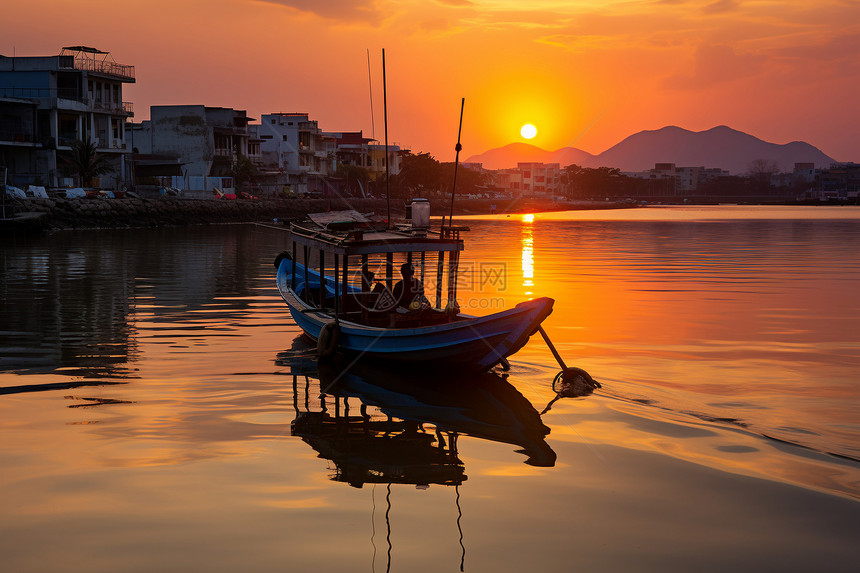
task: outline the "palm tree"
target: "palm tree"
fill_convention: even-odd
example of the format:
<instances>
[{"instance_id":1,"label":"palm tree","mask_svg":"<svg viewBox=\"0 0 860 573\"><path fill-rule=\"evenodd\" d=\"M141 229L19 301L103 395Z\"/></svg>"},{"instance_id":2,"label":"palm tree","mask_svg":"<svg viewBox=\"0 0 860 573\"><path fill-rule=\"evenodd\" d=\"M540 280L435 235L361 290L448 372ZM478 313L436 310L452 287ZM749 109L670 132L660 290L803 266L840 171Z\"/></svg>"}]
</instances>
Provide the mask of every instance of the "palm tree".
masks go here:
<instances>
[{"instance_id":1,"label":"palm tree","mask_svg":"<svg viewBox=\"0 0 860 573\"><path fill-rule=\"evenodd\" d=\"M86 142L79 140L72 143L70 152L66 153L63 159L68 164L72 171L78 175L83 186L90 186L90 184L95 177L114 171L113 167L108 156L96 153L96 144L88 138Z\"/></svg>"}]
</instances>

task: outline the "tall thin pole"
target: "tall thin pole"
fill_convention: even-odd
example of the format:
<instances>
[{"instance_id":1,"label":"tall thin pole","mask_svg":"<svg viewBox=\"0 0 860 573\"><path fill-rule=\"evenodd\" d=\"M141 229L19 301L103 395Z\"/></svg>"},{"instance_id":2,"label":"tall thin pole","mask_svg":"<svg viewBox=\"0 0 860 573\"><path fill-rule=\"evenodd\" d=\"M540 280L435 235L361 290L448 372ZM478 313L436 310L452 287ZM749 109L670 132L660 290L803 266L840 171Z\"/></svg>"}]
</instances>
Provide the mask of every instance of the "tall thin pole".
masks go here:
<instances>
[{"instance_id":1,"label":"tall thin pole","mask_svg":"<svg viewBox=\"0 0 860 573\"><path fill-rule=\"evenodd\" d=\"M3 169L4 177L3 175L2 194L2 218L5 219L6 217L6 209L5 205L6 193L6 182L7 178L8 168L4 167Z\"/></svg>"},{"instance_id":2,"label":"tall thin pole","mask_svg":"<svg viewBox=\"0 0 860 573\"><path fill-rule=\"evenodd\" d=\"M457 143L455 147L456 153L455 160L454 173L449 218L449 226L452 224L453 216L454 199L456 191L457 169L458 171L459 154L462 148L460 141L462 125L464 104L465 98L461 98L461 110L458 131Z\"/></svg>"},{"instance_id":3,"label":"tall thin pole","mask_svg":"<svg viewBox=\"0 0 860 573\"><path fill-rule=\"evenodd\" d=\"M384 103L385 155L386 190L387 210L387 220L389 228L391 225L390 187L389 181L388 132L387 109L387 89L386 80L385 57L384 47L382 51L383 91Z\"/></svg>"},{"instance_id":4,"label":"tall thin pole","mask_svg":"<svg viewBox=\"0 0 860 573\"><path fill-rule=\"evenodd\" d=\"M371 60L370 60L369 47L367 50L368 73L369 83L370 101L371 123L372 137L375 141L375 123L373 106L372 89Z\"/></svg>"}]
</instances>

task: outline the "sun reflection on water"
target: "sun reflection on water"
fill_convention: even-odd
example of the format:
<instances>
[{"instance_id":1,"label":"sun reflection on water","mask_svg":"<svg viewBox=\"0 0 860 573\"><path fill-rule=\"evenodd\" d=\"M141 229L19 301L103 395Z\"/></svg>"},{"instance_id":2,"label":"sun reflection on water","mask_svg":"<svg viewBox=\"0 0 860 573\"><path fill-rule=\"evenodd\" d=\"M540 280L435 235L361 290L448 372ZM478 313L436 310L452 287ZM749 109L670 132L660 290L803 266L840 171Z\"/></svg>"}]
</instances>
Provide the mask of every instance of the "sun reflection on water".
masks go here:
<instances>
[{"instance_id":1,"label":"sun reflection on water","mask_svg":"<svg viewBox=\"0 0 860 573\"><path fill-rule=\"evenodd\" d=\"M526 295L533 295L534 277L533 228L531 224L534 220L534 214L528 214L523 216L523 222L527 224L523 226L522 240L522 263L523 283Z\"/></svg>"}]
</instances>

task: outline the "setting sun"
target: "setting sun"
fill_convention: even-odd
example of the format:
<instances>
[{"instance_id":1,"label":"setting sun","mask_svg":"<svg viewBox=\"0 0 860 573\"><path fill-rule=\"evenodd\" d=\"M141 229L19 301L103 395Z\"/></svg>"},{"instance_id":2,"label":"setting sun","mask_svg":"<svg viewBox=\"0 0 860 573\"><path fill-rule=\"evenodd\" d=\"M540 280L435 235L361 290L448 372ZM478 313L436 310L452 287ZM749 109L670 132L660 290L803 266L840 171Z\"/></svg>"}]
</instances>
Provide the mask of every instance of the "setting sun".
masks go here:
<instances>
[{"instance_id":1,"label":"setting sun","mask_svg":"<svg viewBox=\"0 0 860 573\"><path fill-rule=\"evenodd\" d=\"M537 133L537 130L535 126L531 124L526 124L522 126L520 132L522 137L526 139L531 139L535 137Z\"/></svg>"}]
</instances>

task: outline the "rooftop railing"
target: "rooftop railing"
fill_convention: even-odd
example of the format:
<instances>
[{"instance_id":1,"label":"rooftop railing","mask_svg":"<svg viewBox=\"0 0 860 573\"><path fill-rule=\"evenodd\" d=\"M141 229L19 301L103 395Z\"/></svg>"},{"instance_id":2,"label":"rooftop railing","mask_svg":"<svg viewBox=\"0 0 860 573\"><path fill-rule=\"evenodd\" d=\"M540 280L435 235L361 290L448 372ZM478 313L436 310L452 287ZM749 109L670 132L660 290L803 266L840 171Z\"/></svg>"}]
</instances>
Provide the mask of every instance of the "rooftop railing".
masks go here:
<instances>
[{"instance_id":1,"label":"rooftop railing","mask_svg":"<svg viewBox=\"0 0 860 573\"><path fill-rule=\"evenodd\" d=\"M73 69L85 71L91 71L108 75L127 80L135 80L135 70L134 66L121 64L113 61L76 57L73 61Z\"/></svg>"}]
</instances>

